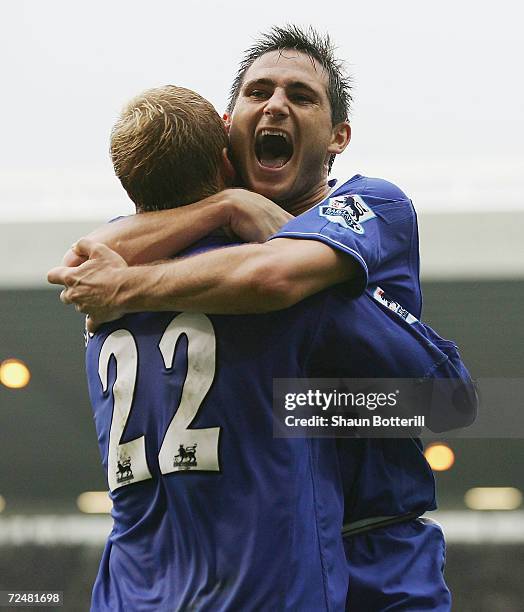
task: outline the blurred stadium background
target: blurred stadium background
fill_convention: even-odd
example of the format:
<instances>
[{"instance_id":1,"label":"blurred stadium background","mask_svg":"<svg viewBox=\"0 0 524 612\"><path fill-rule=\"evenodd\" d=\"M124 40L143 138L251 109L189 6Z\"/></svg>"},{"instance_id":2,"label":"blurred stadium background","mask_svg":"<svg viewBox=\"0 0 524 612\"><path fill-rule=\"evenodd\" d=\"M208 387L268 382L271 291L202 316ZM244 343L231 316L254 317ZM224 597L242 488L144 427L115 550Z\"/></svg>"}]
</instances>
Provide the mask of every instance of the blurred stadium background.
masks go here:
<instances>
[{"instance_id":1,"label":"blurred stadium background","mask_svg":"<svg viewBox=\"0 0 524 612\"><path fill-rule=\"evenodd\" d=\"M111 527L104 475L101 468L84 377L83 317L59 303L57 290L45 286L45 271L56 263L74 238L85 234L98 224L91 222L1 224L0 259L5 263L0 274L0 426L2 445L2 475L0 487L0 589L55 589L65 591L66 610L86 609L104 541ZM519 235L524 213L503 214L421 214L420 219L426 320L445 336L456 339L475 378L521 378L524 359L524 330L522 324L524 250ZM511 612L523 609L524 586L517 570L524 565L524 476L523 463L524 441L520 439L445 439L430 440L428 456L434 467L438 485L440 510L432 515L444 525L448 541L447 577L454 593L455 609L466 612ZM34 245L38 245L38 257L34 257Z\"/></svg>"}]
</instances>

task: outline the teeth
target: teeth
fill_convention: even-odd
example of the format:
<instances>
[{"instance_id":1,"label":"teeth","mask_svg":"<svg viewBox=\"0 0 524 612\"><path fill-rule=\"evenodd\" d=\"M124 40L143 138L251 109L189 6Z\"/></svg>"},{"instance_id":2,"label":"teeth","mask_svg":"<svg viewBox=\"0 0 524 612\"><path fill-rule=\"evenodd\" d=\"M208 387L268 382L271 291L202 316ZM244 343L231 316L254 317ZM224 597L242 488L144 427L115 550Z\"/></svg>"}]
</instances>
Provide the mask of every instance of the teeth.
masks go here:
<instances>
[{"instance_id":1,"label":"teeth","mask_svg":"<svg viewBox=\"0 0 524 612\"><path fill-rule=\"evenodd\" d=\"M260 131L260 136L280 136L284 138L287 142L288 138L287 135L283 132L279 131L264 129Z\"/></svg>"}]
</instances>

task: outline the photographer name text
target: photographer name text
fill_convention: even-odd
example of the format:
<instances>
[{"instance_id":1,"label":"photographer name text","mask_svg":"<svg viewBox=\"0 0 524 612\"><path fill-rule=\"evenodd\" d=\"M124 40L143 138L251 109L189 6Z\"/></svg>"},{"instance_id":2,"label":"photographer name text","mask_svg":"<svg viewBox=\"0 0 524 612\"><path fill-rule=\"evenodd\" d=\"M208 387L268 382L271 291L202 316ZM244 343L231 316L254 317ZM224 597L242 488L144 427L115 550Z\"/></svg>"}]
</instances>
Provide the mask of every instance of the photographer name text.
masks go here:
<instances>
[{"instance_id":1,"label":"photographer name text","mask_svg":"<svg viewBox=\"0 0 524 612\"><path fill-rule=\"evenodd\" d=\"M425 427L425 416L417 416L406 418L396 416L386 417L374 415L370 418L366 417L356 418L345 417L340 415L332 415L331 417L316 415L308 417L299 417L292 415L287 415L284 420L286 427L371 427Z\"/></svg>"}]
</instances>

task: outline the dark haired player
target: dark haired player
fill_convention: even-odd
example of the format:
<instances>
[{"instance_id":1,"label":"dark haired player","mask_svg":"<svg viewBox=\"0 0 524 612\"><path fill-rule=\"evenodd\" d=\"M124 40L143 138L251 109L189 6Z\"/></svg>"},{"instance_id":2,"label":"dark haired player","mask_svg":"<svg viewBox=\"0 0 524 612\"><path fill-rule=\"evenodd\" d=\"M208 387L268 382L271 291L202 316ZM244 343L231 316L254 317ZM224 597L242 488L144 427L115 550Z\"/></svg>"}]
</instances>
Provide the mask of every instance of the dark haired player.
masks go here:
<instances>
[{"instance_id":1,"label":"dark haired player","mask_svg":"<svg viewBox=\"0 0 524 612\"><path fill-rule=\"evenodd\" d=\"M246 245L154 267L128 268L91 250L90 242L84 243L85 254L95 258L73 271L55 273L54 279L67 285L62 299L91 314L93 324L133 311L179 309L216 313L268 311L288 306L328 286L348 280L355 295L368 286L368 295L384 295L418 318L421 308L416 217L411 203L399 189L385 181L357 176L340 185L326 179L333 156L342 152L349 142L350 132L347 120L348 86L326 40L294 28L275 29L249 51L233 90L231 112L227 119L234 161L246 186L281 203L290 213L308 212L287 225L266 245ZM412 440L387 441L359 440L344 443L341 451L346 500L345 513L348 534L364 525L369 532L346 539L350 574L349 606L353 609L449 609L449 598L440 573L444 547L440 530L413 517L435 507L433 478L418 443ZM120 240L128 240L119 250L131 261L147 260L147 245L167 246L172 229L158 226L158 220L137 218L114 230ZM229 190L212 202L222 204L222 214L228 202L255 198L252 194ZM174 245L180 248L184 225L181 215L165 214L164 222L177 222ZM196 214L210 203L193 204ZM105 240L114 246L114 235Z\"/></svg>"}]
</instances>

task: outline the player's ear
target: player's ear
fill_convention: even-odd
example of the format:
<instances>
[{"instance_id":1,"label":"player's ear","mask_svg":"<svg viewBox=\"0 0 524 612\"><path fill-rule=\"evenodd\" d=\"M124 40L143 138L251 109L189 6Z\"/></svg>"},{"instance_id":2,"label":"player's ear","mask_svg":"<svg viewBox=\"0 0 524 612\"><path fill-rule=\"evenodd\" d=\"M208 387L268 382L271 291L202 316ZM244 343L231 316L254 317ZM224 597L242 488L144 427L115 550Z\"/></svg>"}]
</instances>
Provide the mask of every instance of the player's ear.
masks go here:
<instances>
[{"instance_id":1,"label":"player's ear","mask_svg":"<svg viewBox=\"0 0 524 612\"><path fill-rule=\"evenodd\" d=\"M336 155L342 153L348 145L351 139L351 128L348 121L344 121L332 127L332 135L330 144L328 148L328 152Z\"/></svg>"},{"instance_id":2,"label":"player's ear","mask_svg":"<svg viewBox=\"0 0 524 612\"><path fill-rule=\"evenodd\" d=\"M229 134L230 129L231 125L231 114L227 112L225 112L222 117L226 128L227 133Z\"/></svg>"},{"instance_id":3,"label":"player's ear","mask_svg":"<svg viewBox=\"0 0 524 612\"><path fill-rule=\"evenodd\" d=\"M222 149L222 156L221 173L225 186L230 186L235 183L236 173L233 165L229 157L227 148Z\"/></svg>"}]
</instances>

